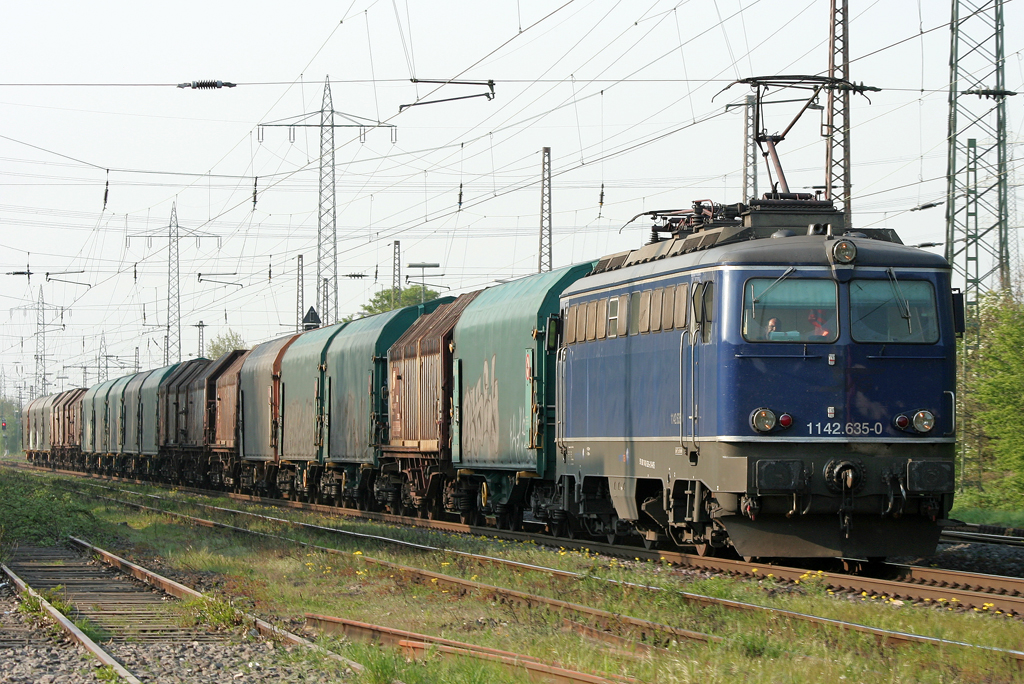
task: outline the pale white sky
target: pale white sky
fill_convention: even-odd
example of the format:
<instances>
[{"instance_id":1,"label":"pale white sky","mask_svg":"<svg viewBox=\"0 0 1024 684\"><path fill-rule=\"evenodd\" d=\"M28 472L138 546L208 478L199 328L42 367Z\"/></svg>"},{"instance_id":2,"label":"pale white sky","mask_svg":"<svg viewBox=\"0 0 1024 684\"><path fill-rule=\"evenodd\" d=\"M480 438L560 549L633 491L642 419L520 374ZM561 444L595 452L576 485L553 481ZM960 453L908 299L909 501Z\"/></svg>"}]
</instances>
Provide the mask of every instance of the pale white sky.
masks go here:
<instances>
[{"instance_id":1,"label":"pale white sky","mask_svg":"<svg viewBox=\"0 0 1024 684\"><path fill-rule=\"evenodd\" d=\"M316 128L259 128L259 124L320 110L325 78L331 77L334 110L397 126L395 142L388 130L336 130L337 215L341 313L354 313L376 290L391 285L392 240L402 240L402 262L439 261L443 278L427 279L461 293L537 270L540 149L553 148L554 263L560 266L641 245L649 235L646 221L620 230L627 219L647 209L684 208L696 199L741 202L742 112L724 108L750 92L739 85L715 97L731 80L752 75L820 73L827 68L828 0L535 1L345 0L341 2L5 3L0 17L0 273L31 268L33 277L1 275L0 305L6 310L0 348L8 396L17 382L33 382L38 288L46 300L46 350L51 386L81 384L84 364L92 384L101 334L110 353L130 365L139 346L143 368L162 364L167 282L167 223L174 200L181 228L180 269L183 355L196 354L199 320L205 321L207 340L231 327L252 344L294 329L297 255L304 255L307 307L312 301L316 268L319 132ZM933 0L851 0L851 77L884 90L853 101L854 225L895 227L907 243L944 239L943 208L907 213L910 208L945 196L949 2ZM809 112L780 147L792 188L822 185L824 149L817 112ZM1006 87L1024 92L1024 22L1018 1L1006 3ZM497 96L399 109L401 104L481 93L480 86L411 84L409 78L495 80ZM1022 140L1024 95L1008 104L1010 141ZM235 89L193 91L170 85L202 78L237 82ZM784 129L794 112L781 106L770 112L769 131Z\"/></svg>"}]
</instances>

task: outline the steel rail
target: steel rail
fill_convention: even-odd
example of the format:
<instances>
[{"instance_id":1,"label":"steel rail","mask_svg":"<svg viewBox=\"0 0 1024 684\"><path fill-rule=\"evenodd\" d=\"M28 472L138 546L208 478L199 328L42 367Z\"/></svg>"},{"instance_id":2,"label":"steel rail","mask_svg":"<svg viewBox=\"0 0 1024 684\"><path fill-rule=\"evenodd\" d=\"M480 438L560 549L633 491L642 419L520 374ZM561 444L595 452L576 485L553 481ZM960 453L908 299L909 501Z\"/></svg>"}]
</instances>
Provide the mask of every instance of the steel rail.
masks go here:
<instances>
[{"instance_id":1,"label":"steel rail","mask_svg":"<svg viewBox=\"0 0 1024 684\"><path fill-rule=\"evenodd\" d=\"M658 633L683 640L707 643L722 643L723 638L577 604L566 601L486 584L371 557L361 553L352 553L283 536L248 529L215 521L108 497L96 496L96 498L138 509L182 519L200 526L217 528L290 543L331 554L350 556L366 563L376 565L431 583L467 590L474 590L512 602L533 606L543 606L557 610L581 614L604 622L641 629L644 634ZM712 601L719 601L708 597Z\"/></svg>"},{"instance_id":2,"label":"steel rail","mask_svg":"<svg viewBox=\"0 0 1024 684\"><path fill-rule=\"evenodd\" d=\"M116 568L179 599L187 598L209 600L207 596L198 591L115 555L78 538L72 536L68 538L73 546L93 554L106 564ZM282 629L249 613L236 609L236 612L252 623L257 631L264 636L277 639L288 644L310 648L344 664L355 671L360 672L364 670L363 665L327 650L300 636Z\"/></svg>"},{"instance_id":3,"label":"steel rail","mask_svg":"<svg viewBox=\"0 0 1024 684\"><path fill-rule=\"evenodd\" d=\"M818 576L834 592L859 593L905 600L955 604L968 609L975 608L984 612L1000 612L1012 615L1024 615L1024 579L904 565L891 564L884 567L896 574L896 579L881 579L841 573L824 573ZM427 528L466 533L478 533L485 530L493 536L522 541L556 542L567 548L652 560L665 560L673 565L759 579L770 573L777 579L796 583L809 577L805 568L761 564L668 551L650 551L636 547L624 548L595 541L569 540L469 526L464 524L376 514L388 522L413 523ZM238 515L248 516L298 527L428 550L459 554L464 552L286 519L195 502L181 502L191 506ZM174 501L165 497L128 490L131 494L163 501ZM318 513L321 505L286 502L294 505L315 507ZM339 514L339 509L323 507L325 513ZM123 492L103 485L89 484L91 486ZM261 500L260 503L274 505L276 500ZM492 559L492 562L509 563L503 559ZM555 573L561 571L545 568L544 572Z\"/></svg>"},{"instance_id":4,"label":"steel rail","mask_svg":"<svg viewBox=\"0 0 1024 684\"><path fill-rule=\"evenodd\" d=\"M58 623L62 630L94 656L100 663L111 668L121 679L130 684L142 684L141 680L136 677L88 636L64 615L27 584L6 565L0 565L3 572L20 592L26 593L38 601L40 605L47 614Z\"/></svg>"},{"instance_id":5,"label":"steel rail","mask_svg":"<svg viewBox=\"0 0 1024 684\"><path fill-rule=\"evenodd\" d=\"M600 611L557 600L493 586L443 574L409 567L359 554L355 554L278 535L254 531L228 524L113 498L94 495L98 498L130 507L175 517L203 526L214 527L296 544L323 552L341 555L354 555L361 560L434 583L459 588L484 592L501 598L531 605L545 605L560 609L575 610L599 619L610 617L621 624L624 616ZM824 627L873 635L882 644L897 645L913 644L977 649L1015 661L1019 667L1024 667L1024 651L975 644L884 629L791 611L726 599L676 591L677 595L685 600L699 604L752 612L760 612ZM488 557L482 557L488 563L498 562L514 567L534 569L558 576L580 578L582 574ZM295 525L312 527L324 531L358 535L395 543L440 551L448 550L382 537L375 537L292 521L283 521ZM653 623L629 617L631 626L686 638L686 634L679 634L677 629ZM629 587L664 592L662 587L604 580ZM692 633L699 640L706 636L717 642L723 641L721 637ZM790 568L786 569L806 576L807 570ZM704 561L723 561L727 559L705 559L690 557ZM466 552L454 552L469 557L475 556ZM744 565L739 561L725 561L730 564ZM773 575L776 568L769 565Z\"/></svg>"},{"instance_id":6,"label":"steel rail","mask_svg":"<svg viewBox=\"0 0 1024 684\"><path fill-rule=\"evenodd\" d=\"M431 646L437 647L438 652L472 657L505 665L510 671L517 672L525 669L533 681L551 682L555 684L611 684L615 682L637 682L634 678L608 677L572 670L530 655L515 653L474 644L331 616L305 613L306 625L324 632L343 635L349 638L403 648L414 657L423 657Z\"/></svg>"},{"instance_id":7,"label":"steel rail","mask_svg":"<svg viewBox=\"0 0 1024 684\"><path fill-rule=\"evenodd\" d=\"M1024 538L1001 535L990 534L971 532L949 531L942 531L940 539L955 542L967 542L1006 545L1024 547Z\"/></svg>"},{"instance_id":8,"label":"steel rail","mask_svg":"<svg viewBox=\"0 0 1024 684\"><path fill-rule=\"evenodd\" d=\"M888 565L897 580L876 579L834 572L824 575L832 591L844 593L860 593L867 597L884 597L961 607L985 612L1024 615L1024 579L914 566ZM607 544L588 540L573 540L542 535L513 532L444 521L435 521L314 504L178 486L178 490L206 496L212 495L279 508L291 508L337 516L354 517L458 533L481 534L512 540L556 544L567 549L593 551L615 556L624 556L653 561L661 560L680 566L759 579L770 573L779 580L793 582L806 578L807 569L702 556L672 551L661 551ZM150 486L157 483L71 471L58 471L81 478L119 481ZM248 512L196 503L191 503L198 507L208 507L243 515ZM161 499L158 495L130 492L138 496ZM356 537L359 533L323 528ZM52 469L29 466L33 470L47 471ZM298 524L284 519L278 519L289 524Z\"/></svg>"}]
</instances>

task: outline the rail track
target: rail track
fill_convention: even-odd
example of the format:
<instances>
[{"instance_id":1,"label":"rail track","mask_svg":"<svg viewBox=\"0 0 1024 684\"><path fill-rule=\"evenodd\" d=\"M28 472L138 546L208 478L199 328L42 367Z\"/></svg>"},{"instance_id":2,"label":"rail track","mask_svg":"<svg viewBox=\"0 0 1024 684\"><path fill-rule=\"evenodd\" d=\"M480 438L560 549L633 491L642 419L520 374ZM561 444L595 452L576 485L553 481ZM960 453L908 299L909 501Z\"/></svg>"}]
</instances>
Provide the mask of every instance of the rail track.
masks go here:
<instances>
[{"instance_id":1,"label":"rail track","mask_svg":"<svg viewBox=\"0 0 1024 684\"><path fill-rule=\"evenodd\" d=\"M22 624L7 616L6 610L0 617L0 649L10 649L28 647L36 647L52 643L52 640L38 629ZM4 609L8 607L10 601L10 607L14 608L13 601L14 591L9 578L0 578L0 601Z\"/></svg>"},{"instance_id":2,"label":"rail track","mask_svg":"<svg viewBox=\"0 0 1024 684\"><path fill-rule=\"evenodd\" d=\"M850 573L831 567L820 576L833 592L886 598L1015 616L1024 616L1024 579L1018 578L891 563L871 565L844 559L838 564L861 572ZM624 547L590 540L574 540L527 533L475 527L453 522L427 520L345 509L306 503L275 500L230 493L235 500L336 515L352 516L461 533L481 534L507 539L557 545L568 549L587 550L612 556L669 562L678 567L759 580L769 574L779 581L798 582L808 577L808 568L703 556L672 551L649 550L638 547ZM359 534L242 511L193 502L193 506L225 513L255 517L351 535ZM130 492L155 501L167 500L157 495ZM206 490L186 490L205 495L225 496ZM389 538L368 536L381 541ZM865 575L865 570L876 576Z\"/></svg>"},{"instance_id":3,"label":"rail track","mask_svg":"<svg viewBox=\"0 0 1024 684\"><path fill-rule=\"evenodd\" d=\"M42 608L71 639L77 642L128 684L141 684L141 679L123 666L110 651L119 644L131 644L187 642L193 646L203 642L228 642L228 636L180 626L167 606L175 599L206 599L203 594L72 536L70 544L81 552L60 548L20 547L9 565L1 565L0 569L16 590L37 600ZM281 629L259 618L238 612L259 634L283 643L314 649L356 671L364 670L361 664L327 651L304 638ZM19 640L18 645L39 645L46 641L25 634L27 644ZM52 598L60 596L63 610L54 606L41 592Z\"/></svg>"},{"instance_id":4,"label":"rail track","mask_svg":"<svg viewBox=\"0 0 1024 684\"><path fill-rule=\"evenodd\" d=\"M604 628L640 634L656 643L685 642L722 643L722 637L684 630L618 614L612 614L559 600L503 588L436 572L406 566L360 554L355 556L363 562L401 573L419 583L443 587L462 593L475 592L505 602L513 602L535 607L541 606L585 616ZM980 649L996 657L1007 658L1024 668L1024 651L984 646L884 629L732 600L682 592L675 592L687 601L704 606L717 606L731 610L766 613L776 618L809 623L821 628L854 632L871 635L880 643L895 645L925 645L948 648ZM207 508L224 513L240 515L296 527L427 550L453 553L486 564L500 564L521 570L540 572L565 579L579 579L581 575L577 573L436 547L367 534L193 502L184 505ZM297 544L329 554L354 555L344 551L278 535L254 531L238 526L137 503L94 494L98 498L137 509L171 516L195 525L218 528ZM716 562L746 567L753 576L757 576L755 565L740 562L689 556L693 568ZM768 570L783 580L788 573L801 573L792 580L806 578L808 570L769 565ZM664 588L628 583L632 589L664 592ZM163 499L157 495L138 494L153 499ZM600 551L595 545L589 545L589 551ZM891 582L908 588L913 584ZM730 572L717 565L717 572ZM830 575L825 581L834 582Z\"/></svg>"},{"instance_id":5,"label":"rail track","mask_svg":"<svg viewBox=\"0 0 1024 684\"><path fill-rule=\"evenodd\" d=\"M996 614L1024 617L1024 579L917 566L882 564L867 567L874 577L861 572L854 574L843 570L865 570L866 566L857 561L840 561L840 567L814 574L817 580L826 582L830 590L836 593L860 596L866 600L882 598ZM230 498L238 501L308 511L337 516L354 517L461 533L480 534L512 540L527 541L621 557L668 562L678 567L753 579L759 579L771 574L774 580L797 583L808 578L808 568L745 561L615 545L589 540L554 538L548 535L506 531L438 520L428 520L327 506L191 488L176 487L179 491ZM396 543L393 539L362 534L195 502L190 505L227 514L248 516L323 531ZM67 471L59 472L87 478L149 485L153 483ZM156 501L165 499L158 495L119 490ZM107 486L87 483L95 487Z\"/></svg>"}]
</instances>

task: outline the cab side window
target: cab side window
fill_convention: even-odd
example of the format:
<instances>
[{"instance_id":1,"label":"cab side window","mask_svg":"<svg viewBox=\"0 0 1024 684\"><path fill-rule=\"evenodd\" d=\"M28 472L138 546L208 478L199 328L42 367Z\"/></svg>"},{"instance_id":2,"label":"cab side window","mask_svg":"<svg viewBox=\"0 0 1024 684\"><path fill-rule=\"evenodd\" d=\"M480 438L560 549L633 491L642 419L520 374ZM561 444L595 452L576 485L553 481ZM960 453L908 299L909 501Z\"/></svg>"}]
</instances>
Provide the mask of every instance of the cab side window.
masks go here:
<instances>
[{"instance_id":1,"label":"cab side window","mask_svg":"<svg viewBox=\"0 0 1024 684\"><path fill-rule=\"evenodd\" d=\"M709 343L712 337L712 324L714 320L714 282L707 282L704 287L702 295L703 301L703 311L704 319L701 326L702 334L702 342Z\"/></svg>"}]
</instances>

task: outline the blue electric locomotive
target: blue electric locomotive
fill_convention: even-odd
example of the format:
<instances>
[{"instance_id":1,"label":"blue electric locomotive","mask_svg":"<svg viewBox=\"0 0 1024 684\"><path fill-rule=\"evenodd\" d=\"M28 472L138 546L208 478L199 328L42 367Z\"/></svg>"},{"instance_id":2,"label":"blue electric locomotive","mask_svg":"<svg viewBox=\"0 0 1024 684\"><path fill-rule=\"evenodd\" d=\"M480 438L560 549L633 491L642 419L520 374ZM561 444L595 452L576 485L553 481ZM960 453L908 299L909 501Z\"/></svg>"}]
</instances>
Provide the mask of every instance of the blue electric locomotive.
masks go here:
<instances>
[{"instance_id":1,"label":"blue electric locomotive","mask_svg":"<svg viewBox=\"0 0 1024 684\"><path fill-rule=\"evenodd\" d=\"M949 264L941 257L902 244L891 229L847 231L832 203L797 194L777 194L742 205L694 204L694 211L650 213L661 222L648 246L602 259L591 274L566 289L561 301L563 328L558 362L557 493L544 508L564 534L577 531L614 538L637 532L649 543L695 544L705 554L731 545L740 556L881 556L934 553L940 521L952 507L955 415L955 335L962 330L962 299L951 289ZM658 231L672 231L671 239L659 239Z\"/></svg>"}]
</instances>

